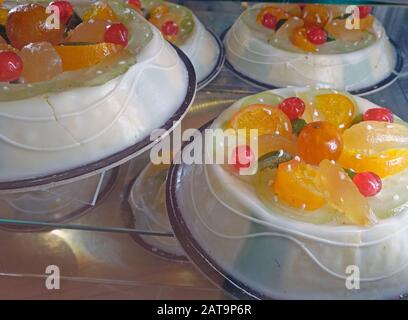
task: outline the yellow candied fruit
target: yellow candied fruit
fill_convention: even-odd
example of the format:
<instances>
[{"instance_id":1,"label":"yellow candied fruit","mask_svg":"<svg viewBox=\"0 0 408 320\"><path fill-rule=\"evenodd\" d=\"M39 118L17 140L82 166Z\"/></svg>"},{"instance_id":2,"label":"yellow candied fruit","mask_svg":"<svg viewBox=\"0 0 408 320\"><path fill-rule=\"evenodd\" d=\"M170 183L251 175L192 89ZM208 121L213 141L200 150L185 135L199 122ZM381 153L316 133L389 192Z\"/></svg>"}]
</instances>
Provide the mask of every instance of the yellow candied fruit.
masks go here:
<instances>
[{"instance_id":1,"label":"yellow candied fruit","mask_svg":"<svg viewBox=\"0 0 408 320\"><path fill-rule=\"evenodd\" d=\"M84 13L83 18L82 16L83 21L96 20L105 20L116 21L118 20L117 16L113 10L108 4L101 2L95 2L97 3L93 4L91 8Z\"/></svg>"},{"instance_id":2,"label":"yellow candied fruit","mask_svg":"<svg viewBox=\"0 0 408 320\"><path fill-rule=\"evenodd\" d=\"M296 160L295 159L287 162L281 163L278 167L276 178L273 187L278 199L287 204L293 207L310 211L316 210L323 206L326 202L321 192L316 188L315 181L317 173L316 169L302 161Z\"/></svg>"}]
</instances>

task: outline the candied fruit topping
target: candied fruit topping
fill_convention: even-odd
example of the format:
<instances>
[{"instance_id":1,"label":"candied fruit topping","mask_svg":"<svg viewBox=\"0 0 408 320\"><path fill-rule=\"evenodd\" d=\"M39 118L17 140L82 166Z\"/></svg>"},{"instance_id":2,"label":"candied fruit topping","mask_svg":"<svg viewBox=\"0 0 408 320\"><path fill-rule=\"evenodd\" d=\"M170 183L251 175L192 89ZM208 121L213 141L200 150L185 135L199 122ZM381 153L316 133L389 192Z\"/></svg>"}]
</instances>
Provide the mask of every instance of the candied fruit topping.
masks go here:
<instances>
[{"instance_id":1,"label":"candied fruit topping","mask_svg":"<svg viewBox=\"0 0 408 320\"><path fill-rule=\"evenodd\" d=\"M345 217L350 223L358 225L368 225L376 221L376 217L372 211L366 198L362 195L357 187L340 165L336 164L326 159L321 162L317 171L317 183L325 198L330 205L345 215Z\"/></svg>"},{"instance_id":2,"label":"candied fruit topping","mask_svg":"<svg viewBox=\"0 0 408 320\"><path fill-rule=\"evenodd\" d=\"M50 80L59 74L63 72L61 59L58 53L50 43L46 42L40 42L38 43L32 43L24 46L20 52L20 56L24 63L24 67L21 77L23 83L33 83Z\"/></svg>"},{"instance_id":3,"label":"candied fruit topping","mask_svg":"<svg viewBox=\"0 0 408 320\"><path fill-rule=\"evenodd\" d=\"M123 47L126 47L128 43L128 30L124 24L120 23L116 23L108 26L106 28L104 35L104 41L108 43L111 43L119 45Z\"/></svg>"},{"instance_id":4,"label":"candied fruit topping","mask_svg":"<svg viewBox=\"0 0 408 320\"><path fill-rule=\"evenodd\" d=\"M106 3L102 1L98 1L92 5L92 7L85 12L82 18L84 21L95 20L116 21L118 20L117 16L111 7Z\"/></svg>"},{"instance_id":5,"label":"candied fruit topping","mask_svg":"<svg viewBox=\"0 0 408 320\"><path fill-rule=\"evenodd\" d=\"M250 105L242 109L234 115L230 122L230 127L236 130L241 129L246 129L247 137L250 135L249 129L257 129L259 136L266 134L272 134L281 135L285 137L291 137L292 131L291 123L288 117L278 108L270 105L262 104L253 104L255 105Z\"/></svg>"},{"instance_id":6,"label":"candied fruit topping","mask_svg":"<svg viewBox=\"0 0 408 320\"><path fill-rule=\"evenodd\" d=\"M380 107L376 108L372 108L366 111L363 115L363 120L366 121L379 121L390 122L390 123L394 122L394 118L393 113L388 109L383 107Z\"/></svg>"},{"instance_id":7,"label":"candied fruit topping","mask_svg":"<svg viewBox=\"0 0 408 320\"><path fill-rule=\"evenodd\" d=\"M6 29L7 36L14 48L20 49L29 43L44 42L48 42L54 45L56 45L62 42L64 34L64 27L54 28L54 26L47 22L49 15L46 11L46 8L38 4L31 3L33 4L27 4L19 5L10 10L7 20Z\"/></svg>"},{"instance_id":8,"label":"candied fruit topping","mask_svg":"<svg viewBox=\"0 0 408 320\"><path fill-rule=\"evenodd\" d=\"M370 15L372 11L372 7L370 6L358 6L359 11L359 15L360 19L364 19L365 18L369 15Z\"/></svg>"},{"instance_id":9,"label":"candied fruit topping","mask_svg":"<svg viewBox=\"0 0 408 320\"><path fill-rule=\"evenodd\" d=\"M167 21L162 25L161 30L164 35L164 36L169 37L175 36L177 35L179 31L179 27L177 23L173 21L169 20L170 21Z\"/></svg>"},{"instance_id":10,"label":"candied fruit topping","mask_svg":"<svg viewBox=\"0 0 408 320\"><path fill-rule=\"evenodd\" d=\"M283 19L287 19L291 16L281 7L268 5L261 9L257 16L257 19L258 23L263 24L263 19L264 21L265 16L273 16L276 20L276 22Z\"/></svg>"},{"instance_id":11,"label":"candied fruit topping","mask_svg":"<svg viewBox=\"0 0 408 320\"><path fill-rule=\"evenodd\" d=\"M128 5L132 8L138 10L142 8L142 5L140 0L127 0Z\"/></svg>"},{"instance_id":12,"label":"candied fruit topping","mask_svg":"<svg viewBox=\"0 0 408 320\"><path fill-rule=\"evenodd\" d=\"M331 13L328 7L324 5L316 4L307 4L303 9L303 14L302 16L306 26L311 26L324 27L331 18Z\"/></svg>"},{"instance_id":13,"label":"candied fruit topping","mask_svg":"<svg viewBox=\"0 0 408 320\"><path fill-rule=\"evenodd\" d=\"M381 191L382 187L382 181L380 177L374 173L372 172L361 172L363 173L358 173L354 176L353 181L359 190L362 195L366 197L371 197L376 195Z\"/></svg>"},{"instance_id":14,"label":"candied fruit topping","mask_svg":"<svg viewBox=\"0 0 408 320\"><path fill-rule=\"evenodd\" d=\"M60 22L65 25L66 25L73 14L73 8L69 1L54 1L50 3L51 6L55 6L58 7L59 11Z\"/></svg>"},{"instance_id":15,"label":"candied fruit topping","mask_svg":"<svg viewBox=\"0 0 408 320\"><path fill-rule=\"evenodd\" d=\"M285 137L280 135L272 134L265 134L258 137L256 142L258 143L258 152L259 158L266 154L274 151L278 151L282 150L294 156L298 154L297 146L296 141L294 137Z\"/></svg>"},{"instance_id":16,"label":"candied fruit topping","mask_svg":"<svg viewBox=\"0 0 408 320\"><path fill-rule=\"evenodd\" d=\"M22 72L23 66L23 62L21 58L14 52L10 51L2 51L0 54L0 82L9 82L13 81L18 80Z\"/></svg>"},{"instance_id":17,"label":"candied fruit topping","mask_svg":"<svg viewBox=\"0 0 408 320\"><path fill-rule=\"evenodd\" d=\"M343 147L343 139L341 135L341 131L333 125L327 122L322 121L318 121L307 124L302 130L299 135L297 143L300 157L309 164L318 165L323 159L336 160L340 157Z\"/></svg>"},{"instance_id":18,"label":"candied fruit topping","mask_svg":"<svg viewBox=\"0 0 408 320\"><path fill-rule=\"evenodd\" d=\"M362 40L365 36L364 30L367 28L364 21L362 21L366 19L360 19L360 29L348 29L346 26L346 19L336 19L325 25L324 29L333 37L337 40L341 40L346 41L353 42Z\"/></svg>"},{"instance_id":19,"label":"candied fruit topping","mask_svg":"<svg viewBox=\"0 0 408 320\"><path fill-rule=\"evenodd\" d=\"M0 25L5 25L6 23L9 10L5 8L0 8Z\"/></svg>"},{"instance_id":20,"label":"candied fruit topping","mask_svg":"<svg viewBox=\"0 0 408 320\"><path fill-rule=\"evenodd\" d=\"M313 25L311 26L306 27L306 36L308 40L312 43L316 45L321 45L327 42L327 33L321 28Z\"/></svg>"},{"instance_id":21,"label":"candied fruit topping","mask_svg":"<svg viewBox=\"0 0 408 320\"><path fill-rule=\"evenodd\" d=\"M287 162L281 163L278 167L276 178L273 187L275 193L281 201L293 207L309 211L311 211L321 208L326 202L322 194L316 187L315 182L317 171L313 166L309 165L302 161L295 159Z\"/></svg>"},{"instance_id":22,"label":"candied fruit topping","mask_svg":"<svg viewBox=\"0 0 408 320\"><path fill-rule=\"evenodd\" d=\"M408 141L408 127L402 124L374 121L365 121L357 124L348 129L343 133L344 149L338 161L343 167L352 169L357 172L363 172L368 171L373 172L382 177L393 175L400 172L408 167L408 151L407 147Z\"/></svg>"},{"instance_id":23,"label":"candied fruit topping","mask_svg":"<svg viewBox=\"0 0 408 320\"><path fill-rule=\"evenodd\" d=\"M355 104L350 98L345 95L328 93L330 94L320 94L315 97L314 106L314 112L313 116L314 120L320 120L329 122L334 125L336 125L339 129L343 130L349 127L353 120L355 112Z\"/></svg>"},{"instance_id":24,"label":"candied fruit topping","mask_svg":"<svg viewBox=\"0 0 408 320\"><path fill-rule=\"evenodd\" d=\"M278 22L278 19L272 14L268 12L264 14L262 18L262 25L269 29L275 29L276 26Z\"/></svg>"},{"instance_id":25,"label":"candied fruit topping","mask_svg":"<svg viewBox=\"0 0 408 320\"><path fill-rule=\"evenodd\" d=\"M300 118L303 114L305 110L305 104L303 100L297 97L290 97L281 102L278 107L288 116L290 120L294 120Z\"/></svg>"},{"instance_id":26,"label":"candied fruit topping","mask_svg":"<svg viewBox=\"0 0 408 320\"><path fill-rule=\"evenodd\" d=\"M152 8L148 14L148 20L159 29L162 33L166 40L176 45L181 45L188 37L194 29L195 24L192 13L183 7L167 4L162 4Z\"/></svg>"},{"instance_id":27,"label":"candied fruit topping","mask_svg":"<svg viewBox=\"0 0 408 320\"><path fill-rule=\"evenodd\" d=\"M291 42L297 47L305 51L310 52L315 52L318 50L317 49L316 45L309 41L307 37L307 29L304 27L299 27L294 29L292 34L290 37Z\"/></svg>"},{"instance_id":28,"label":"candied fruit topping","mask_svg":"<svg viewBox=\"0 0 408 320\"><path fill-rule=\"evenodd\" d=\"M63 70L68 71L76 70L89 67L94 65L100 62L107 57L115 54L124 48L122 46L110 43L97 43L99 44L81 45L65 45L55 46L55 48L62 60Z\"/></svg>"},{"instance_id":29,"label":"candied fruit topping","mask_svg":"<svg viewBox=\"0 0 408 320\"><path fill-rule=\"evenodd\" d=\"M154 20L154 19L158 20L160 19L166 14L170 11L168 5L162 4L163 5L159 5L151 9L149 13L149 20Z\"/></svg>"},{"instance_id":30,"label":"candied fruit topping","mask_svg":"<svg viewBox=\"0 0 408 320\"><path fill-rule=\"evenodd\" d=\"M96 43L104 42L104 37L106 29L111 23L107 21L101 20L92 20L90 21L85 21L79 24L75 29L71 30L66 38L65 37L64 43Z\"/></svg>"}]
</instances>

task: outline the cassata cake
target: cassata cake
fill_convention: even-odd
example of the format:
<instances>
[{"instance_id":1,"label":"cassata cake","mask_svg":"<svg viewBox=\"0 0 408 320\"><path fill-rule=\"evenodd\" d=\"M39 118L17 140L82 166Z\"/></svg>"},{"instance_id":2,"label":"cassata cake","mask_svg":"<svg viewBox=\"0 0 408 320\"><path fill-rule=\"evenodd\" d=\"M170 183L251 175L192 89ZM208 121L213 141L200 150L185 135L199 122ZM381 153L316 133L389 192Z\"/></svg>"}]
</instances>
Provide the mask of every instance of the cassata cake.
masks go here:
<instances>
[{"instance_id":1,"label":"cassata cake","mask_svg":"<svg viewBox=\"0 0 408 320\"><path fill-rule=\"evenodd\" d=\"M368 6L359 6L353 15L346 11L347 6L312 4L303 5L289 4L257 4L244 11L225 36L224 43L228 62L243 77L264 87L306 86L335 88L353 91L374 87L390 76L396 67L396 53L381 23L371 14L372 8ZM356 21L357 12L359 14L358 23Z\"/></svg>"},{"instance_id":2,"label":"cassata cake","mask_svg":"<svg viewBox=\"0 0 408 320\"><path fill-rule=\"evenodd\" d=\"M268 91L239 100L219 116L209 128L225 131L225 135L239 138L207 145L205 153L213 159L215 153L225 154L228 161L224 164L207 164L184 177L187 189L180 189L181 207L192 214L190 229L212 259L221 266L228 265L228 273L238 281L268 297L282 298L395 298L407 292L408 269L408 216L406 208L408 201L408 125L388 109L345 92L326 89L288 88ZM359 290L348 290L347 276L358 269ZM252 136L238 129L258 129L258 135ZM242 169L249 170L245 176L240 173Z\"/></svg>"},{"instance_id":3,"label":"cassata cake","mask_svg":"<svg viewBox=\"0 0 408 320\"><path fill-rule=\"evenodd\" d=\"M133 3L137 7L139 2L147 19L161 31L165 38L173 44L177 46L188 56L192 63L196 72L198 84L212 74L217 66L221 52L218 43L214 37L194 14L191 10L184 6L174 4L166 1L158 0L149 0L135 1L130 0L129 3Z\"/></svg>"},{"instance_id":4,"label":"cassata cake","mask_svg":"<svg viewBox=\"0 0 408 320\"><path fill-rule=\"evenodd\" d=\"M56 1L51 4L47 1L21 1L16 2L6 2L2 5L0 68L0 182L42 177L97 161L127 148L149 137L151 131L160 127L178 111L186 98L189 80L187 69L175 50L152 25L122 1L100 1L93 3L86 1ZM49 6L58 7L60 28L48 27Z\"/></svg>"}]
</instances>

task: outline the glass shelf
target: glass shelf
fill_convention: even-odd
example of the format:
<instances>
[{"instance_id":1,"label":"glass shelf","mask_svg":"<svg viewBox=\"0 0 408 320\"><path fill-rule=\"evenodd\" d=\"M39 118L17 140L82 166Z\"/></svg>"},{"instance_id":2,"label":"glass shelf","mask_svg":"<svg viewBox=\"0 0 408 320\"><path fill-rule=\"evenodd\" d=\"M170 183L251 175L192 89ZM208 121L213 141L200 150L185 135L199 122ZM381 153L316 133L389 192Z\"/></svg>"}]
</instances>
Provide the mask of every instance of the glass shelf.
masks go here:
<instances>
[{"instance_id":1,"label":"glass shelf","mask_svg":"<svg viewBox=\"0 0 408 320\"><path fill-rule=\"evenodd\" d=\"M140 288L141 296L152 298L174 297L225 298L223 293L206 280L189 262L183 263L161 259L146 251L130 238L130 234L149 236L173 237L172 233L162 231L137 229L129 227L123 205L127 188L149 161L149 152L141 156L102 177L98 177L88 183L87 190L77 201L82 201L86 207L82 211L54 222L44 218L24 219L21 215L10 218L9 212L0 212L0 248L3 256L0 262L0 275L11 277L44 278L45 267L50 264L61 266L61 275L65 280L112 285L124 285ZM398 80L382 91L366 96L366 98L380 105L387 106L403 119L408 120L408 36L408 28L404 22L408 17L408 3L404 0L399 1L393 0L388 3L402 5L395 7L380 5L375 8L376 16L383 21L389 35L398 45L406 58L404 67ZM258 92L258 89L238 79L231 71L224 67L215 81L198 93L192 109L182 123L182 128L198 128L216 116L234 101L245 96ZM246 4L232 1L178 1L190 7L199 18L219 36L231 25L242 11Z\"/></svg>"}]
</instances>

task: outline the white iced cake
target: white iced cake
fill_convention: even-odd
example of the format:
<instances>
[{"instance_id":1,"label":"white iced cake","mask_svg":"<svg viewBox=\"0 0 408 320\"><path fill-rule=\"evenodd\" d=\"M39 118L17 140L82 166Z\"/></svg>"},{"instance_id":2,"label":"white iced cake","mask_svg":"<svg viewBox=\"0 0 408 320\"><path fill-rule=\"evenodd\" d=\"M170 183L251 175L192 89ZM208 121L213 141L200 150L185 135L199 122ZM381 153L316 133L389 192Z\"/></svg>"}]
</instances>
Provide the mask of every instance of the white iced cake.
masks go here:
<instances>
[{"instance_id":1,"label":"white iced cake","mask_svg":"<svg viewBox=\"0 0 408 320\"><path fill-rule=\"evenodd\" d=\"M361 6L352 15L347 13L345 6L323 5L294 5L258 4L248 9L240 16L227 33L224 41L227 59L234 69L245 77L255 81L264 86L284 87L289 86L297 86L328 87L342 89L349 91L367 88L377 84L388 77L394 70L396 63L396 54L381 23L371 13L371 7ZM354 18L359 13L358 25Z\"/></svg>"},{"instance_id":2,"label":"white iced cake","mask_svg":"<svg viewBox=\"0 0 408 320\"><path fill-rule=\"evenodd\" d=\"M66 24L66 30L61 36L44 33L38 36L42 41L37 50L30 50L33 44L13 30L20 28L27 21L35 26L35 17L31 18L31 12L43 12L48 2L5 7L9 11L6 26L8 44L4 44L1 50L16 59L10 52L15 52L22 58L18 62L23 64L22 73L8 78L2 76L0 87L0 182L40 177L91 163L125 149L146 138L153 129L161 127L181 106L187 93L188 77L186 68L177 53L163 37L160 32L134 11L116 1L98 2L92 5L82 1L71 1L73 11L64 7L63 1L57 1L62 16L68 12L72 17ZM42 79L36 78L35 64L42 63L38 53L53 54L50 64L51 75L44 74Z\"/></svg>"},{"instance_id":3,"label":"white iced cake","mask_svg":"<svg viewBox=\"0 0 408 320\"><path fill-rule=\"evenodd\" d=\"M228 136L236 136L236 131L227 133L228 129L258 129L259 135L253 137L240 133L237 140L228 146L220 140L213 146L209 145L206 152L211 156L216 152L224 152L230 161L223 165L207 165L202 178L196 177L197 181L205 180L215 199L196 204L202 209L198 214L203 224L220 242L220 246L211 248L213 256L225 249L222 241L236 254L233 260L248 259L236 268L258 265L257 276L249 272L247 276L257 279L263 273L265 284L256 284L277 297L296 298L395 297L407 291L408 269L408 216L406 210L408 199L408 128L406 123L397 117L388 109L344 92L324 89L288 88L269 91L237 101L213 122L211 129L223 129ZM361 289L354 292L346 287L346 279L357 267ZM234 232L240 226L248 225L247 230ZM250 256L259 256L258 264ZM241 169L249 170L243 176ZM274 267L275 262L279 264L279 268Z\"/></svg>"},{"instance_id":4,"label":"white iced cake","mask_svg":"<svg viewBox=\"0 0 408 320\"><path fill-rule=\"evenodd\" d=\"M152 23L161 31L166 39L180 48L190 59L194 67L197 78L197 82L204 80L212 73L217 64L220 53L219 47L215 39L196 16L188 8L168 2L160 0L146 0L142 2L142 8L145 8L147 18Z\"/></svg>"}]
</instances>

